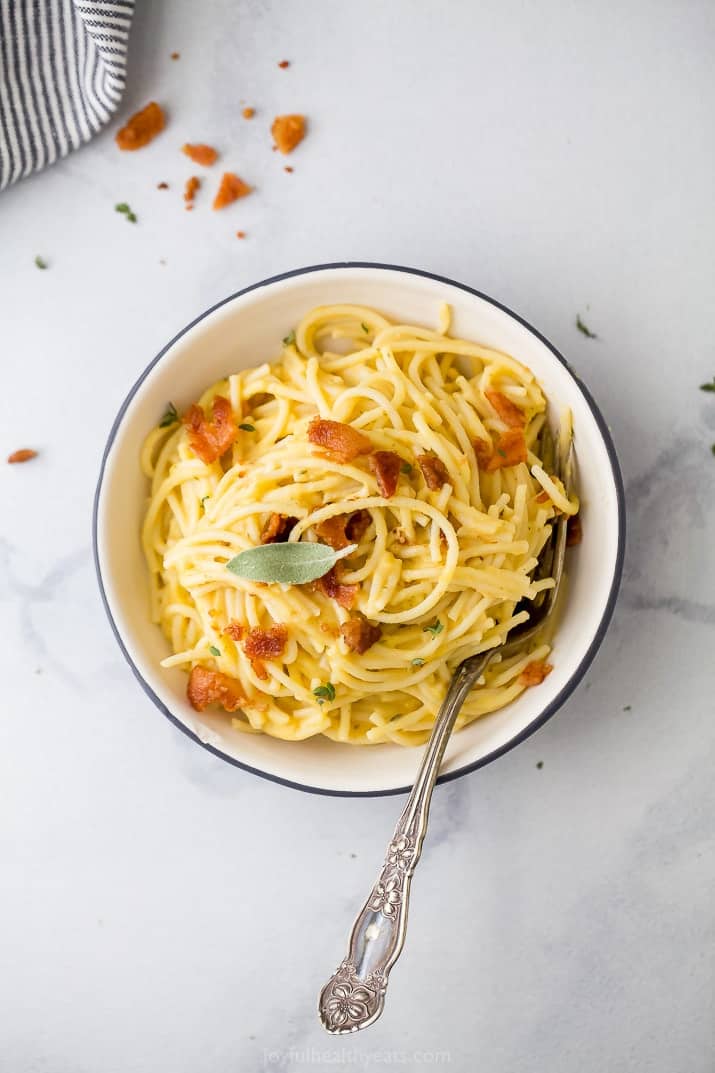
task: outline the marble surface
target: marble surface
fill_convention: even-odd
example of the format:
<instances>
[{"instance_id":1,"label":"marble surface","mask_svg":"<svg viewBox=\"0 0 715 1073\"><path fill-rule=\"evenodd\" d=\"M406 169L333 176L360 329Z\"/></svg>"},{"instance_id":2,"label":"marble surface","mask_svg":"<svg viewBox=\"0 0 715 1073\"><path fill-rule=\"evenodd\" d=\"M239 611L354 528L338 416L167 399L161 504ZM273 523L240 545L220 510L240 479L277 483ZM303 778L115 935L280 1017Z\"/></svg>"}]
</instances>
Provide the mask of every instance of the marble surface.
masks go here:
<instances>
[{"instance_id":1,"label":"marble surface","mask_svg":"<svg viewBox=\"0 0 715 1073\"><path fill-rule=\"evenodd\" d=\"M715 9L707 0L589 4L404 0L174 3L140 3L132 34L124 116L151 97L166 103L172 120L164 136L140 154L119 157L110 129L66 161L0 195L1 454L32 445L40 458L0 472L1 713L0 726L0 1070L4 1073L215 1073L242 1070L442 1065L491 1073L707 1072L713 1058L713 722L715 397L697 391L715 372L712 100ZM377 869L399 800L333 800L294 792L242 773L194 746L152 708L119 655L100 605L90 557L90 506L104 439L126 389L169 336L209 305L249 282L299 265L339 259L371 259L423 267L472 284L521 312L564 352L600 402L614 433L627 482L629 534L625 579L613 625L587 678L561 712L530 740L488 768L437 791L429 841L415 884L408 948L393 974L386 1013L373 1029L347 1041L324 1035L314 1013L317 990L341 956L350 920ZM177 149L186 139L213 141L258 193L223 215L208 212L208 183L191 214L182 210L180 187L191 169ZM288 175L270 147L269 119L287 109L307 112L312 128ZM127 200L140 218L134 227L112 210ZM600 337L589 341L574 329L578 311ZM258 109L252 124L239 118L241 98Z\"/></svg>"}]
</instances>

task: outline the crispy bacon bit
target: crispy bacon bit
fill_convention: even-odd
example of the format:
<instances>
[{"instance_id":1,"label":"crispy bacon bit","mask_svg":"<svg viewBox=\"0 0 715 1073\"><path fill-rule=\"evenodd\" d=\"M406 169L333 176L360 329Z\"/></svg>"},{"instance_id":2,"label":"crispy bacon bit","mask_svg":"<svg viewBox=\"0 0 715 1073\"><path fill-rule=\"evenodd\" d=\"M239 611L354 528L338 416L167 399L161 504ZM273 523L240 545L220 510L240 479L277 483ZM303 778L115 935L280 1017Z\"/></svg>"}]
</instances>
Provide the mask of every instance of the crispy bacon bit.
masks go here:
<instances>
[{"instance_id":1,"label":"crispy bacon bit","mask_svg":"<svg viewBox=\"0 0 715 1073\"><path fill-rule=\"evenodd\" d=\"M175 61L179 59L180 57L180 53L178 52L172 52L170 56L171 59Z\"/></svg>"},{"instance_id":2,"label":"crispy bacon bit","mask_svg":"<svg viewBox=\"0 0 715 1073\"><path fill-rule=\"evenodd\" d=\"M187 696L193 708L197 711L202 712L212 703L219 703L228 712L234 712L246 701L241 691L240 682L218 671L197 665L191 671L187 689Z\"/></svg>"},{"instance_id":3,"label":"crispy bacon bit","mask_svg":"<svg viewBox=\"0 0 715 1073\"><path fill-rule=\"evenodd\" d=\"M371 517L367 510L360 510L349 515L342 514L328 519L316 526L316 533L320 541L330 546L335 550L340 550L354 543L358 543L360 539L370 525Z\"/></svg>"},{"instance_id":4,"label":"crispy bacon bit","mask_svg":"<svg viewBox=\"0 0 715 1073\"><path fill-rule=\"evenodd\" d=\"M20 449L8 455L7 462L11 464L26 462L36 457L37 457L38 452L32 449Z\"/></svg>"},{"instance_id":5,"label":"crispy bacon bit","mask_svg":"<svg viewBox=\"0 0 715 1073\"><path fill-rule=\"evenodd\" d=\"M441 489L445 483L448 483L450 479L448 471L442 460L435 455L430 453L424 453L415 457L419 465L429 489L433 491L437 491Z\"/></svg>"},{"instance_id":6,"label":"crispy bacon bit","mask_svg":"<svg viewBox=\"0 0 715 1073\"><path fill-rule=\"evenodd\" d=\"M528 687L535 686L541 684L545 678L554 669L551 665L542 660L529 662L518 677L518 684Z\"/></svg>"},{"instance_id":7,"label":"crispy bacon bit","mask_svg":"<svg viewBox=\"0 0 715 1073\"><path fill-rule=\"evenodd\" d=\"M492 472L504 467L512 466L526 461L527 457L526 443L522 429L512 428L500 435L495 434L495 449L486 467L488 472Z\"/></svg>"},{"instance_id":8,"label":"crispy bacon bit","mask_svg":"<svg viewBox=\"0 0 715 1073\"><path fill-rule=\"evenodd\" d=\"M337 564L315 583L318 589L327 597L335 600L341 606L349 610L355 606L359 589L359 584L344 584L340 582L337 570Z\"/></svg>"},{"instance_id":9,"label":"crispy bacon bit","mask_svg":"<svg viewBox=\"0 0 715 1073\"><path fill-rule=\"evenodd\" d=\"M321 631L335 638L340 637L340 630L335 626L330 625L326 623L322 623L320 626Z\"/></svg>"},{"instance_id":10,"label":"crispy bacon bit","mask_svg":"<svg viewBox=\"0 0 715 1073\"><path fill-rule=\"evenodd\" d=\"M243 231L237 231L236 233L236 237L240 239L244 239L246 237L246 233Z\"/></svg>"},{"instance_id":11,"label":"crispy bacon bit","mask_svg":"<svg viewBox=\"0 0 715 1073\"><path fill-rule=\"evenodd\" d=\"M486 390L484 394L503 422L510 428L523 428L526 420L523 411L502 393L494 390Z\"/></svg>"},{"instance_id":12,"label":"crispy bacon bit","mask_svg":"<svg viewBox=\"0 0 715 1073\"><path fill-rule=\"evenodd\" d=\"M550 497L546 491L543 490L536 496L535 501L538 503L545 503L549 501Z\"/></svg>"},{"instance_id":13,"label":"crispy bacon bit","mask_svg":"<svg viewBox=\"0 0 715 1073\"><path fill-rule=\"evenodd\" d=\"M293 173L295 169L291 166L284 166L284 171L288 173Z\"/></svg>"},{"instance_id":14,"label":"crispy bacon bit","mask_svg":"<svg viewBox=\"0 0 715 1073\"><path fill-rule=\"evenodd\" d=\"M254 628L250 630L243 644L244 651L250 660L275 659L284 653L287 637L287 626L279 624L266 629Z\"/></svg>"},{"instance_id":15,"label":"crispy bacon bit","mask_svg":"<svg viewBox=\"0 0 715 1073\"><path fill-rule=\"evenodd\" d=\"M381 638L381 627L371 624L364 616L360 615L342 624L339 630L348 649L358 654L362 654Z\"/></svg>"},{"instance_id":16,"label":"crispy bacon bit","mask_svg":"<svg viewBox=\"0 0 715 1073\"><path fill-rule=\"evenodd\" d=\"M196 193L200 187L201 183L200 179L195 176L191 176L187 181L185 185L184 195L184 199L187 209L193 207L193 203Z\"/></svg>"},{"instance_id":17,"label":"crispy bacon bit","mask_svg":"<svg viewBox=\"0 0 715 1073\"><path fill-rule=\"evenodd\" d=\"M170 189L169 188L169 184L163 181L157 184L157 189L162 190Z\"/></svg>"},{"instance_id":18,"label":"crispy bacon bit","mask_svg":"<svg viewBox=\"0 0 715 1073\"><path fill-rule=\"evenodd\" d=\"M213 203L213 209L216 210L222 209L239 199L251 193L252 188L234 173L226 172L222 177L219 188Z\"/></svg>"},{"instance_id":19,"label":"crispy bacon bit","mask_svg":"<svg viewBox=\"0 0 715 1073\"><path fill-rule=\"evenodd\" d=\"M245 107L242 112L243 118L248 120L254 117L255 113L255 109L252 107Z\"/></svg>"},{"instance_id":20,"label":"crispy bacon bit","mask_svg":"<svg viewBox=\"0 0 715 1073\"><path fill-rule=\"evenodd\" d=\"M282 69L287 69L290 65L290 61L286 60L281 60L283 61L278 62L278 67Z\"/></svg>"},{"instance_id":21,"label":"crispy bacon bit","mask_svg":"<svg viewBox=\"0 0 715 1073\"><path fill-rule=\"evenodd\" d=\"M486 470L492 457L492 448L490 443L483 439L479 438L473 441L473 445L479 468Z\"/></svg>"},{"instance_id":22,"label":"crispy bacon bit","mask_svg":"<svg viewBox=\"0 0 715 1073\"><path fill-rule=\"evenodd\" d=\"M263 529L261 536L261 543L266 544L286 542L293 528L297 523L298 519L294 517L286 516L276 513L272 513Z\"/></svg>"},{"instance_id":23,"label":"crispy bacon bit","mask_svg":"<svg viewBox=\"0 0 715 1073\"><path fill-rule=\"evenodd\" d=\"M121 150L136 150L149 144L154 138L165 127L165 115L159 104L153 101L143 109L132 115L125 126L118 131L115 139L118 146Z\"/></svg>"},{"instance_id":24,"label":"crispy bacon bit","mask_svg":"<svg viewBox=\"0 0 715 1073\"><path fill-rule=\"evenodd\" d=\"M238 643L242 638L246 628L240 623L236 621L230 621L222 632Z\"/></svg>"},{"instance_id":25,"label":"crispy bacon bit","mask_svg":"<svg viewBox=\"0 0 715 1073\"><path fill-rule=\"evenodd\" d=\"M379 489L383 497L388 498L393 496L397 488L402 460L396 453L389 451L375 451L369 458L370 469L376 477Z\"/></svg>"},{"instance_id":26,"label":"crispy bacon bit","mask_svg":"<svg viewBox=\"0 0 715 1073\"><path fill-rule=\"evenodd\" d=\"M212 403L212 419L208 421L202 408L193 403L182 419L189 429L189 443L191 448L198 457L207 464L213 462L226 452L236 439L238 432L229 400L217 394Z\"/></svg>"},{"instance_id":27,"label":"crispy bacon bit","mask_svg":"<svg viewBox=\"0 0 715 1073\"><path fill-rule=\"evenodd\" d=\"M566 547L574 546L582 543L583 535L581 519L579 513L569 517L567 524L567 528Z\"/></svg>"},{"instance_id":28,"label":"crispy bacon bit","mask_svg":"<svg viewBox=\"0 0 715 1073\"><path fill-rule=\"evenodd\" d=\"M374 449L371 441L359 431L344 423L315 417L311 422L308 429L308 438L309 442L326 450L339 462L346 463L363 454L368 454Z\"/></svg>"},{"instance_id":29,"label":"crispy bacon bit","mask_svg":"<svg viewBox=\"0 0 715 1073\"><path fill-rule=\"evenodd\" d=\"M203 166L211 166L216 162L218 155L216 149L206 144L200 143L195 144L185 143L182 148L182 152L190 158L193 162Z\"/></svg>"},{"instance_id":30,"label":"crispy bacon bit","mask_svg":"<svg viewBox=\"0 0 715 1073\"><path fill-rule=\"evenodd\" d=\"M305 137L305 116L298 114L276 116L271 127L271 132L278 150L284 154L290 154Z\"/></svg>"}]
</instances>

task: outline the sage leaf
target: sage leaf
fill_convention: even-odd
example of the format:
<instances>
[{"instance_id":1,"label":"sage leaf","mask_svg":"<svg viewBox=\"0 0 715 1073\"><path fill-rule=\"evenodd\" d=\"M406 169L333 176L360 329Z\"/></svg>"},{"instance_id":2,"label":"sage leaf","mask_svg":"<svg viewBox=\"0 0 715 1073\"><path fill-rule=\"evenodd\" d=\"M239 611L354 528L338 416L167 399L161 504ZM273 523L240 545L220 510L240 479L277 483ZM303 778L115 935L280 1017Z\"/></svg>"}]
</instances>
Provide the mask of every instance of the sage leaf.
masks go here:
<instances>
[{"instance_id":1,"label":"sage leaf","mask_svg":"<svg viewBox=\"0 0 715 1073\"><path fill-rule=\"evenodd\" d=\"M227 563L227 568L236 575L249 580L267 583L275 582L292 585L305 584L324 576L338 561L356 549L357 545L353 544L339 551L321 543L287 542L261 545L241 552Z\"/></svg>"}]
</instances>

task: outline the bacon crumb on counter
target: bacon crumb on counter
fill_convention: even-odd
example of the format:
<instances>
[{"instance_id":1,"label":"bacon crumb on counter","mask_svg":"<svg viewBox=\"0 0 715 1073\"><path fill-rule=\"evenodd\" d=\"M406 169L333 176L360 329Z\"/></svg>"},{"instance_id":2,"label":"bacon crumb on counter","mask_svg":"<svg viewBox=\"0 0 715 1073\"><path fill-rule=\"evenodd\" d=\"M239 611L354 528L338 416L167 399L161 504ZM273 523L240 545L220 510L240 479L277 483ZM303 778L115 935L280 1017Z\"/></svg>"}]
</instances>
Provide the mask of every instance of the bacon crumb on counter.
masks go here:
<instances>
[{"instance_id":1,"label":"bacon crumb on counter","mask_svg":"<svg viewBox=\"0 0 715 1073\"><path fill-rule=\"evenodd\" d=\"M217 394L212 403L212 419L208 420L202 408L194 403L181 419L188 428L189 445L196 455L208 465L223 455L236 440L238 431L229 400Z\"/></svg>"},{"instance_id":2,"label":"bacon crumb on counter","mask_svg":"<svg viewBox=\"0 0 715 1073\"><path fill-rule=\"evenodd\" d=\"M341 514L328 519L316 525L316 533L320 541L330 546L335 550L340 550L354 543L358 543L370 524L371 520L370 513L366 510L360 510L349 515Z\"/></svg>"},{"instance_id":3,"label":"bacon crumb on counter","mask_svg":"<svg viewBox=\"0 0 715 1073\"><path fill-rule=\"evenodd\" d=\"M371 624L364 616L359 615L342 624L340 630L343 640L350 651L361 655L381 638L381 627Z\"/></svg>"},{"instance_id":4,"label":"bacon crumb on counter","mask_svg":"<svg viewBox=\"0 0 715 1073\"><path fill-rule=\"evenodd\" d=\"M381 495L385 498L392 498L397 488L402 461L399 455L390 451L376 451L369 457L369 466L376 478Z\"/></svg>"},{"instance_id":5,"label":"bacon crumb on counter","mask_svg":"<svg viewBox=\"0 0 715 1073\"><path fill-rule=\"evenodd\" d=\"M179 59L180 57L180 53L178 52L173 52L170 54L170 58L175 61Z\"/></svg>"},{"instance_id":6,"label":"bacon crumb on counter","mask_svg":"<svg viewBox=\"0 0 715 1073\"><path fill-rule=\"evenodd\" d=\"M263 529L261 536L261 544L281 543L287 541L292 530L297 523L298 519L294 517L286 516L276 513L272 513Z\"/></svg>"},{"instance_id":7,"label":"bacon crumb on counter","mask_svg":"<svg viewBox=\"0 0 715 1073\"><path fill-rule=\"evenodd\" d=\"M236 621L231 621L225 627L222 632L238 643L242 638L246 628L240 623Z\"/></svg>"},{"instance_id":8,"label":"bacon crumb on counter","mask_svg":"<svg viewBox=\"0 0 715 1073\"><path fill-rule=\"evenodd\" d=\"M243 231L237 231L236 233L236 237L240 239L244 239L246 237L246 233Z\"/></svg>"},{"instance_id":9,"label":"bacon crumb on counter","mask_svg":"<svg viewBox=\"0 0 715 1073\"><path fill-rule=\"evenodd\" d=\"M502 434L494 433L495 441L493 449L486 440L480 438L473 441L473 445L479 468L488 472L493 472L501 468L518 464L527 460L527 451L523 428L509 428Z\"/></svg>"},{"instance_id":10,"label":"bacon crumb on counter","mask_svg":"<svg viewBox=\"0 0 715 1073\"><path fill-rule=\"evenodd\" d=\"M566 546L568 547L577 545L581 543L583 538L583 533L581 519L579 513L569 517L567 524Z\"/></svg>"},{"instance_id":11,"label":"bacon crumb on counter","mask_svg":"<svg viewBox=\"0 0 715 1073\"><path fill-rule=\"evenodd\" d=\"M213 202L213 210L219 210L224 208L241 198L246 196L252 192L252 188L234 173L226 172L222 176L219 188Z\"/></svg>"},{"instance_id":12,"label":"bacon crumb on counter","mask_svg":"<svg viewBox=\"0 0 715 1073\"><path fill-rule=\"evenodd\" d=\"M349 425L343 423L316 417L311 422L308 429L308 438L309 442L326 450L339 462L347 463L362 454L369 454L373 449L372 442L363 434Z\"/></svg>"},{"instance_id":13,"label":"bacon crumb on counter","mask_svg":"<svg viewBox=\"0 0 715 1073\"><path fill-rule=\"evenodd\" d=\"M285 155L291 153L305 137L305 117L299 114L276 116L271 127L271 132L278 150Z\"/></svg>"},{"instance_id":14,"label":"bacon crumb on counter","mask_svg":"<svg viewBox=\"0 0 715 1073\"><path fill-rule=\"evenodd\" d=\"M11 464L22 463L26 462L36 457L37 457L38 452L32 449L19 449L10 454L7 459L7 462Z\"/></svg>"},{"instance_id":15,"label":"bacon crumb on counter","mask_svg":"<svg viewBox=\"0 0 715 1073\"><path fill-rule=\"evenodd\" d=\"M184 193L184 199L187 209L193 207L195 196L200 187L201 183L200 178L193 176L186 181Z\"/></svg>"},{"instance_id":16,"label":"bacon crumb on counter","mask_svg":"<svg viewBox=\"0 0 715 1073\"><path fill-rule=\"evenodd\" d=\"M287 69L290 65L290 61L286 60L283 60L278 62L278 67L282 69Z\"/></svg>"},{"instance_id":17,"label":"bacon crumb on counter","mask_svg":"<svg viewBox=\"0 0 715 1073\"><path fill-rule=\"evenodd\" d=\"M448 471L442 460L435 455L430 453L426 453L415 456L419 465L429 489L433 491L439 491L450 479Z\"/></svg>"},{"instance_id":18,"label":"bacon crumb on counter","mask_svg":"<svg viewBox=\"0 0 715 1073\"><path fill-rule=\"evenodd\" d=\"M284 171L288 173L293 173L295 169L291 166L284 166Z\"/></svg>"},{"instance_id":19,"label":"bacon crumb on counter","mask_svg":"<svg viewBox=\"0 0 715 1073\"><path fill-rule=\"evenodd\" d=\"M218 703L228 712L233 712L239 709L245 700L238 681L218 671L198 665L192 668L187 687L187 696L193 708L197 711L202 712L212 703Z\"/></svg>"},{"instance_id":20,"label":"bacon crumb on counter","mask_svg":"<svg viewBox=\"0 0 715 1073\"><path fill-rule=\"evenodd\" d=\"M216 161L218 157L218 153L216 149L211 146L201 143L195 144L185 143L182 148L182 152L194 162L202 166L212 166Z\"/></svg>"},{"instance_id":21,"label":"bacon crumb on counter","mask_svg":"<svg viewBox=\"0 0 715 1073\"><path fill-rule=\"evenodd\" d=\"M242 111L243 118L248 120L254 117L255 113L255 109L252 107L245 107Z\"/></svg>"},{"instance_id":22,"label":"bacon crumb on counter","mask_svg":"<svg viewBox=\"0 0 715 1073\"><path fill-rule=\"evenodd\" d=\"M503 394L494 390L485 390L484 394L503 422L510 428L523 428L526 420L525 415L522 410Z\"/></svg>"},{"instance_id":23,"label":"bacon crumb on counter","mask_svg":"<svg viewBox=\"0 0 715 1073\"><path fill-rule=\"evenodd\" d=\"M169 189L169 185L167 182L163 181L157 184L157 189L161 190L165 190Z\"/></svg>"},{"instance_id":24,"label":"bacon crumb on counter","mask_svg":"<svg viewBox=\"0 0 715 1073\"><path fill-rule=\"evenodd\" d=\"M250 660L273 659L281 656L284 652L288 634L287 627L281 623L265 629L252 627L243 643L244 652Z\"/></svg>"},{"instance_id":25,"label":"bacon crumb on counter","mask_svg":"<svg viewBox=\"0 0 715 1073\"><path fill-rule=\"evenodd\" d=\"M164 128L166 120L164 112L158 103L152 101L143 109L132 115L124 127L117 132L115 139L116 143L121 150L136 150L149 144Z\"/></svg>"},{"instance_id":26,"label":"bacon crumb on counter","mask_svg":"<svg viewBox=\"0 0 715 1073\"><path fill-rule=\"evenodd\" d=\"M553 670L553 666L542 660L528 663L518 677L518 683L523 686L528 687L535 686L541 684L546 677Z\"/></svg>"},{"instance_id":27,"label":"bacon crumb on counter","mask_svg":"<svg viewBox=\"0 0 715 1073\"><path fill-rule=\"evenodd\" d=\"M359 584L344 584L340 581L337 569L338 564L313 584L327 597L335 600L341 606L349 610L354 608L359 590Z\"/></svg>"}]
</instances>

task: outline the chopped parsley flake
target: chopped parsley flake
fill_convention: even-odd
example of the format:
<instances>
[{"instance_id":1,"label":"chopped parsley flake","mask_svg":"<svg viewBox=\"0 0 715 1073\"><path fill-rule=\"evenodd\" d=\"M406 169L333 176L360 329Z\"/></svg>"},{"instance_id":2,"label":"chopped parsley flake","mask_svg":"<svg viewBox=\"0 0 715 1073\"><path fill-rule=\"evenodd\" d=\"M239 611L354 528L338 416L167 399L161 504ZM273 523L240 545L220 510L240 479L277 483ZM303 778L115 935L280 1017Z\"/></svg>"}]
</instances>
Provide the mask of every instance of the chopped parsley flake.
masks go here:
<instances>
[{"instance_id":1,"label":"chopped parsley flake","mask_svg":"<svg viewBox=\"0 0 715 1073\"><path fill-rule=\"evenodd\" d=\"M295 343L295 332L293 329L287 336L283 338L283 344L288 345Z\"/></svg>"},{"instance_id":2,"label":"chopped parsley flake","mask_svg":"<svg viewBox=\"0 0 715 1073\"><path fill-rule=\"evenodd\" d=\"M48 266L46 261L39 255L35 257L34 262L37 268L43 270L47 269Z\"/></svg>"},{"instance_id":3,"label":"chopped parsley flake","mask_svg":"<svg viewBox=\"0 0 715 1073\"><path fill-rule=\"evenodd\" d=\"M506 459L507 456L505 450L501 448L497 448L497 452L501 457Z\"/></svg>"},{"instance_id":4,"label":"chopped parsley flake","mask_svg":"<svg viewBox=\"0 0 715 1073\"><path fill-rule=\"evenodd\" d=\"M704 383L700 385L700 390L706 392L715 392L715 375L712 380L712 381Z\"/></svg>"},{"instance_id":5,"label":"chopped parsley flake","mask_svg":"<svg viewBox=\"0 0 715 1073\"><path fill-rule=\"evenodd\" d=\"M632 706L631 705L627 705L622 708L623 712L628 712L632 710Z\"/></svg>"},{"instance_id":6,"label":"chopped parsley flake","mask_svg":"<svg viewBox=\"0 0 715 1073\"><path fill-rule=\"evenodd\" d=\"M256 432L255 426L249 423L242 423L238 426L242 431L252 432Z\"/></svg>"},{"instance_id":7,"label":"chopped parsley flake","mask_svg":"<svg viewBox=\"0 0 715 1073\"><path fill-rule=\"evenodd\" d=\"M437 619L434 624L423 627L423 632L430 632L434 638L443 631L444 627L442 623Z\"/></svg>"},{"instance_id":8,"label":"chopped parsley flake","mask_svg":"<svg viewBox=\"0 0 715 1073\"><path fill-rule=\"evenodd\" d=\"M364 333L369 334L369 329L367 325L363 322L361 322L361 327Z\"/></svg>"},{"instance_id":9,"label":"chopped parsley flake","mask_svg":"<svg viewBox=\"0 0 715 1073\"><path fill-rule=\"evenodd\" d=\"M403 461L400 467L400 472L408 476L412 474L413 470L412 466L409 462Z\"/></svg>"},{"instance_id":10,"label":"chopped parsley flake","mask_svg":"<svg viewBox=\"0 0 715 1073\"><path fill-rule=\"evenodd\" d=\"M591 331L581 318L580 314L577 314L576 321L576 326L578 330L588 338L593 339L598 338L597 334Z\"/></svg>"},{"instance_id":11,"label":"chopped parsley flake","mask_svg":"<svg viewBox=\"0 0 715 1073\"><path fill-rule=\"evenodd\" d=\"M536 764L536 768L540 770L544 767L543 761L538 761Z\"/></svg>"},{"instance_id":12,"label":"chopped parsley flake","mask_svg":"<svg viewBox=\"0 0 715 1073\"><path fill-rule=\"evenodd\" d=\"M319 705L323 703L327 700L331 702L335 699L336 693L335 688L332 683L328 682L313 689L313 693L318 700Z\"/></svg>"},{"instance_id":13,"label":"chopped parsley flake","mask_svg":"<svg viewBox=\"0 0 715 1073\"><path fill-rule=\"evenodd\" d=\"M159 424L160 429L169 427L178 421L178 414L174 404L170 402L165 413L162 418Z\"/></svg>"},{"instance_id":14,"label":"chopped parsley flake","mask_svg":"<svg viewBox=\"0 0 715 1073\"><path fill-rule=\"evenodd\" d=\"M137 222L137 217L127 203L119 203L115 205L115 211L125 216L128 221L133 223Z\"/></svg>"},{"instance_id":15,"label":"chopped parsley flake","mask_svg":"<svg viewBox=\"0 0 715 1073\"><path fill-rule=\"evenodd\" d=\"M714 442L711 446L711 452L714 456L715 454L715 444Z\"/></svg>"},{"instance_id":16,"label":"chopped parsley flake","mask_svg":"<svg viewBox=\"0 0 715 1073\"><path fill-rule=\"evenodd\" d=\"M213 657L218 657L221 655L220 651L216 646L212 645L209 647L209 651Z\"/></svg>"}]
</instances>

